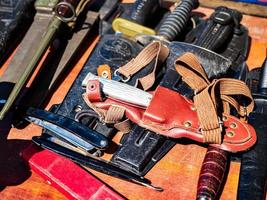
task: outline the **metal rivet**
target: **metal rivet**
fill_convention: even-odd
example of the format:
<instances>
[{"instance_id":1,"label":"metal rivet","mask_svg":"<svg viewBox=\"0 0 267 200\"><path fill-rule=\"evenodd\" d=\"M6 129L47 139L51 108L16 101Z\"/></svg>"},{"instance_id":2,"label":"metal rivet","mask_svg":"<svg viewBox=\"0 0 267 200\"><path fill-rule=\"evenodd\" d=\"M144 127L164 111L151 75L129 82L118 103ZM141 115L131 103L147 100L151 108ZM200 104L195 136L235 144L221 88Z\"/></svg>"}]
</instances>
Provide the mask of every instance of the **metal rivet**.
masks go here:
<instances>
[{"instance_id":1,"label":"metal rivet","mask_svg":"<svg viewBox=\"0 0 267 200\"><path fill-rule=\"evenodd\" d=\"M187 128L191 127L192 123L190 121L186 121L185 123L184 121L184 126Z\"/></svg>"},{"instance_id":2,"label":"metal rivet","mask_svg":"<svg viewBox=\"0 0 267 200\"><path fill-rule=\"evenodd\" d=\"M88 89L91 90L95 90L96 86L96 85L92 83L92 84L89 85Z\"/></svg>"},{"instance_id":3,"label":"metal rivet","mask_svg":"<svg viewBox=\"0 0 267 200\"><path fill-rule=\"evenodd\" d=\"M189 108L191 108L191 110L195 111L196 109L197 108L193 105Z\"/></svg>"},{"instance_id":4,"label":"metal rivet","mask_svg":"<svg viewBox=\"0 0 267 200\"><path fill-rule=\"evenodd\" d=\"M227 133L228 138L229 137L233 137L235 135L234 132L230 131L228 132Z\"/></svg>"},{"instance_id":5,"label":"metal rivet","mask_svg":"<svg viewBox=\"0 0 267 200\"><path fill-rule=\"evenodd\" d=\"M103 70L101 76L104 78L108 78L109 75L108 71L104 70L104 72Z\"/></svg>"},{"instance_id":6,"label":"metal rivet","mask_svg":"<svg viewBox=\"0 0 267 200\"><path fill-rule=\"evenodd\" d=\"M235 123L231 123L230 126L230 128L235 129L237 126L237 124Z\"/></svg>"},{"instance_id":7,"label":"metal rivet","mask_svg":"<svg viewBox=\"0 0 267 200\"><path fill-rule=\"evenodd\" d=\"M222 119L223 121L227 121L229 119L225 116L223 116Z\"/></svg>"},{"instance_id":8,"label":"metal rivet","mask_svg":"<svg viewBox=\"0 0 267 200\"><path fill-rule=\"evenodd\" d=\"M78 112L82 111L82 106L80 105L76 105L73 110L76 112Z\"/></svg>"}]
</instances>

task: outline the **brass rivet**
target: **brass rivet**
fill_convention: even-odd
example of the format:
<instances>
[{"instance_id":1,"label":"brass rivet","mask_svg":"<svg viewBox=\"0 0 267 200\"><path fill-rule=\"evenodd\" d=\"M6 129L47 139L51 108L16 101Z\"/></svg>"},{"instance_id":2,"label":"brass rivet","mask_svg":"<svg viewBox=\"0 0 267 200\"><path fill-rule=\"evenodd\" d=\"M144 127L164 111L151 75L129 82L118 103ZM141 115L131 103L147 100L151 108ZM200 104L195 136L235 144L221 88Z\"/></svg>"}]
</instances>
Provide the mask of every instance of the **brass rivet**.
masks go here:
<instances>
[{"instance_id":1,"label":"brass rivet","mask_svg":"<svg viewBox=\"0 0 267 200\"><path fill-rule=\"evenodd\" d=\"M227 121L229 119L225 116L222 117L223 121Z\"/></svg>"},{"instance_id":2,"label":"brass rivet","mask_svg":"<svg viewBox=\"0 0 267 200\"><path fill-rule=\"evenodd\" d=\"M228 132L227 133L228 138L229 137L233 137L235 135L234 132L230 131Z\"/></svg>"},{"instance_id":3,"label":"brass rivet","mask_svg":"<svg viewBox=\"0 0 267 200\"><path fill-rule=\"evenodd\" d=\"M109 74L107 70L104 70L101 75L103 78L108 78Z\"/></svg>"},{"instance_id":4,"label":"brass rivet","mask_svg":"<svg viewBox=\"0 0 267 200\"><path fill-rule=\"evenodd\" d=\"M230 126L230 128L235 129L237 126L237 124L235 123L231 123Z\"/></svg>"},{"instance_id":5,"label":"brass rivet","mask_svg":"<svg viewBox=\"0 0 267 200\"><path fill-rule=\"evenodd\" d=\"M190 121L186 121L185 123L184 121L184 126L187 128L191 127L192 123Z\"/></svg>"},{"instance_id":6,"label":"brass rivet","mask_svg":"<svg viewBox=\"0 0 267 200\"><path fill-rule=\"evenodd\" d=\"M191 108L191 110L195 111L196 109L197 108L193 105L189 108Z\"/></svg>"},{"instance_id":7,"label":"brass rivet","mask_svg":"<svg viewBox=\"0 0 267 200\"><path fill-rule=\"evenodd\" d=\"M78 112L82 111L82 106L80 105L76 105L73 110L76 112Z\"/></svg>"}]
</instances>

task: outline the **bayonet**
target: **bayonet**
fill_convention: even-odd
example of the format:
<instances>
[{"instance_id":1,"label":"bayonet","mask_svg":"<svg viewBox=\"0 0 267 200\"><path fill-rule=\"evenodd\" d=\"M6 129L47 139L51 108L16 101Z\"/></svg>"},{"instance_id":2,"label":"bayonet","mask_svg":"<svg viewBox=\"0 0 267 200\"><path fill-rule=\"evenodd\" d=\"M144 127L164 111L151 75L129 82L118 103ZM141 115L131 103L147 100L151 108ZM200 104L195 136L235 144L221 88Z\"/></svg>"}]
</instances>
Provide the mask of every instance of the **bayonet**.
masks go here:
<instances>
[{"instance_id":1,"label":"bayonet","mask_svg":"<svg viewBox=\"0 0 267 200\"><path fill-rule=\"evenodd\" d=\"M71 28L73 28L77 18L83 9L85 8L88 1L84 0L77 1L71 0L66 0L58 2L54 9L54 14L50 21L47 29L44 34L40 33L42 37L34 41L35 42L39 43L36 49L34 48L31 50L34 52L32 58L30 58L26 65L22 67L23 71L21 75L17 80L17 81L0 113L0 119L3 119L5 115L13 105L17 97L20 93L23 87L24 87L33 71L36 67L40 61L46 51L51 44L61 26L67 25Z\"/></svg>"}]
</instances>

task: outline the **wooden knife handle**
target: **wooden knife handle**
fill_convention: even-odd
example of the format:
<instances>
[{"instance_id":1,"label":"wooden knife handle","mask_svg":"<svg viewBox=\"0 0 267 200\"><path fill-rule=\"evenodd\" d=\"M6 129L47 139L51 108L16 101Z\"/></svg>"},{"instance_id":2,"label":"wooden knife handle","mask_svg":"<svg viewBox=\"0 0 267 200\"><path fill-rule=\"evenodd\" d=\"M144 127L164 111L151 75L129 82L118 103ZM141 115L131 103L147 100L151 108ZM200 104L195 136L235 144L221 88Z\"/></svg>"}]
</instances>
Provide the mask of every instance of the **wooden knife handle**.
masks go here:
<instances>
[{"instance_id":1,"label":"wooden knife handle","mask_svg":"<svg viewBox=\"0 0 267 200\"><path fill-rule=\"evenodd\" d=\"M223 182L226 169L227 166L228 154L227 152L217 148L209 146L203 162L199 178L197 192L197 200L214 200L217 196L218 192L220 191L221 183Z\"/></svg>"}]
</instances>

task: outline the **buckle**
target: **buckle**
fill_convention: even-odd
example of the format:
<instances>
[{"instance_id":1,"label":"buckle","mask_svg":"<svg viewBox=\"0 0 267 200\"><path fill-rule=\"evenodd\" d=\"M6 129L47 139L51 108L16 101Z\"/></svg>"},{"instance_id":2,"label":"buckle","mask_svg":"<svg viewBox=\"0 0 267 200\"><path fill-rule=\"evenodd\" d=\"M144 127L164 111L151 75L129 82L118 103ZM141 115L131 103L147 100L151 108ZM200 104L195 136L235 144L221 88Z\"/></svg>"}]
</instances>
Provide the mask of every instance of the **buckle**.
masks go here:
<instances>
[{"instance_id":1,"label":"buckle","mask_svg":"<svg viewBox=\"0 0 267 200\"><path fill-rule=\"evenodd\" d=\"M223 125L224 123L220 117L218 115L218 120L219 126L221 133L223 130Z\"/></svg>"},{"instance_id":2,"label":"buckle","mask_svg":"<svg viewBox=\"0 0 267 200\"><path fill-rule=\"evenodd\" d=\"M123 76L126 78L122 78L124 77L120 74L117 73L119 73L117 68L114 72L114 76L113 80L119 80L125 83L129 81L131 77L130 76L128 77Z\"/></svg>"}]
</instances>

